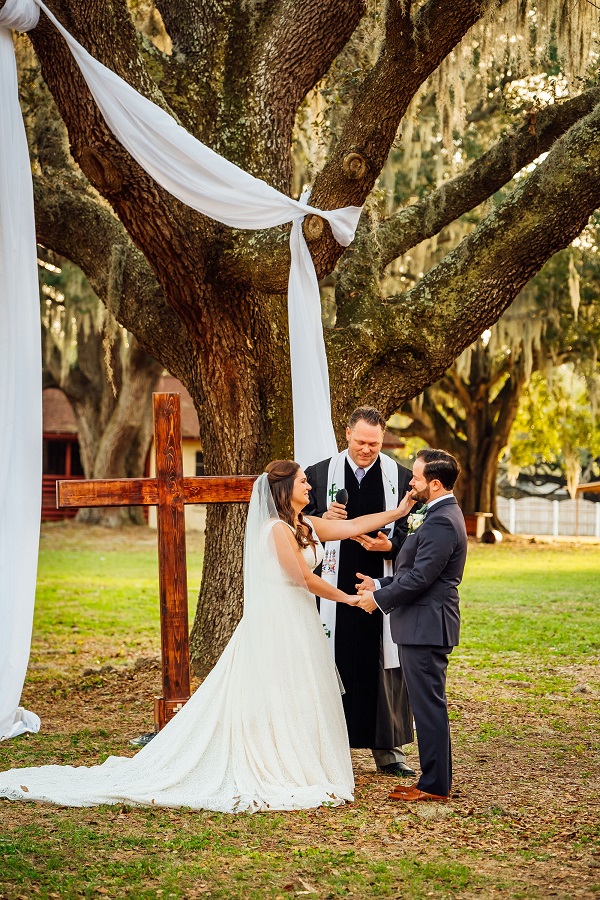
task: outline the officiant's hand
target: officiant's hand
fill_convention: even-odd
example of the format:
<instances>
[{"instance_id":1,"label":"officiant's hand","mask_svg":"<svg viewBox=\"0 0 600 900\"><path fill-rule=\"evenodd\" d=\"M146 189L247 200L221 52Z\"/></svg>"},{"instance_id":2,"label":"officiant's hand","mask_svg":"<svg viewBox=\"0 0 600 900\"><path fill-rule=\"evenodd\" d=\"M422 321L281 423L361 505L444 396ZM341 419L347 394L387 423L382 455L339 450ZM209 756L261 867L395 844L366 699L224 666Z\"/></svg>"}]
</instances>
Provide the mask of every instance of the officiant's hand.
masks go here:
<instances>
[{"instance_id":1,"label":"officiant's hand","mask_svg":"<svg viewBox=\"0 0 600 900\"><path fill-rule=\"evenodd\" d=\"M332 519L343 520L347 519L347 513L345 505L338 503L334 501L330 505L327 511L323 513L322 518L327 519Z\"/></svg>"},{"instance_id":2,"label":"officiant's hand","mask_svg":"<svg viewBox=\"0 0 600 900\"><path fill-rule=\"evenodd\" d=\"M369 551L388 552L392 549L392 545L391 541L383 531L379 531L376 538L371 537L367 534L360 535L354 538L359 544Z\"/></svg>"},{"instance_id":3,"label":"officiant's hand","mask_svg":"<svg viewBox=\"0 0 600 900\"><path fill-rule=\"evenodd\" d=\"M361 581L355 585L357 591L368 591L373 592L376 588L375 583L373 578L369 576L366 576L359 572L357 572L356 575L358 579L361 579Z\"/></svg>"},{"instance_id":4,"label":"officiant's hand","mask_svg":"<svg viewBox=\"0 0 600 900\"><path fill-rule=\"evenodd\" d=\"M373 593L370 591L362 590L364 591L359 591L358 596L359 599L358 606L362 609L371 614L376 608L377 610L377 605L374 600Z\"/></svg>"}]
</instances>

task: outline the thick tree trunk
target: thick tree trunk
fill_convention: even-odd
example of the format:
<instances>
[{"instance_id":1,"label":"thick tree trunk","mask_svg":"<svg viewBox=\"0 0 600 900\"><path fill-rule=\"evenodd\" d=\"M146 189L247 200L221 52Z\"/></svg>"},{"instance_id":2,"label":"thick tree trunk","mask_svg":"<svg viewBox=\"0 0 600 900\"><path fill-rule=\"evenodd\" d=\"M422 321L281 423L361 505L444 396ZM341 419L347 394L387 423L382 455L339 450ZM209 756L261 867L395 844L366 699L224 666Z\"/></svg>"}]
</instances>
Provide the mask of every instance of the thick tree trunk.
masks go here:
<instances>
[{"instance_id":1,"label":"thick tree trunk","mask_svg":"<svg viewBox=\"0 0 600 900\"><path fill-rule=\"evenodd\" d=\"M289 377L289 353L285 307L282 298L247 293L224 286L222 296L216 292L211 296L221 312L210 319L210 326L203 330L197 377L187 384L197 406L207 474L259 474L272 458L289 458L292 454L291 387ZM241 617L243 601L243 545L247 506L243 504L222 504L208 506L203 577L191 638L191 657L195 672L204 675L211 669ZM240 310L249 309L249 321L245 321ZM241 339L240 330L244 330L247 339Z\"/></svg>"},{"instance_id":2,"label":"thick tree trunk","mask_svg":"<svg viewBox=\"0 0 600 900\"><path fill-rule=\"evenodd\" d=\"M162 367L149 358L138 346L135 352L136 358L145 357L145 365L137 366L132 358L128 362L127 371L119 390L113 410L104 428L94 436L93 443L88 445L90 433L94 428L89 421L99 414L94 405L73 401L80 439L80 447L85 447L81 458L92 459L91 474L85 476L97 479L106 479L143 476L147 454L152 440L152 395L162 371ZM136 507L116 508L97 508L81 509L77 515L77 520L88 524L98 524L110 527L126 524L145 524L142 508Z\"/></svg>"}]
</instances>

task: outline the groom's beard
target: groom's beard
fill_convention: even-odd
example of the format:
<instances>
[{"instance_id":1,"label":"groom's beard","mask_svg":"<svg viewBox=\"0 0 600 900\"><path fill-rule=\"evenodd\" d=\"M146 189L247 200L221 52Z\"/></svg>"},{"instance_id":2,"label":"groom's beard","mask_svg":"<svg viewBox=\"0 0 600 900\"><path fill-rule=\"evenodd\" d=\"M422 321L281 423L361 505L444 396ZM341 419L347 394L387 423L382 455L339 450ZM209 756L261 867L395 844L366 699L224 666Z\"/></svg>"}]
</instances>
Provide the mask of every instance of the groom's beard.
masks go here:
<instances>
[{"instance_id":1,"label":"groom's beard","mask_svg":"<svg viewBox=\"0 0 600 900\"><path fill-rule=\"evenodd\" d=\"M429 484L423 491L419 491L413 490L411 496L412 499L418 502L423 503L428 503L430 498L430 489Z\"/></svg>"}]
</instances>

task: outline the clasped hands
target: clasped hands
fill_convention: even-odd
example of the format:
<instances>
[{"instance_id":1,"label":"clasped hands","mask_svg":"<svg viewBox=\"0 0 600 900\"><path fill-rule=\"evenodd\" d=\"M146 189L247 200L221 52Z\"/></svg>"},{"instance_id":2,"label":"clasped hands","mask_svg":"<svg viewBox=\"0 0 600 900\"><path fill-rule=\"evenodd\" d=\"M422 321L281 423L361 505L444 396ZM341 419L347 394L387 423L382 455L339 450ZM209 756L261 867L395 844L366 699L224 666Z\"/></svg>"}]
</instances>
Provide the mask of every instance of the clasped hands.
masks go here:
<instances>
[{"instance_id":1,"label":"clasped hands","mask_svg":"<svg viewBox=\"0 0 600 900\"><path fill-rule=\"evenodd\" d=\"M374 551L388 553L392 550L393 545L390 539L385 532L380 530L376 537L372 537L368 534L363 534L354 538L362 547L368 551ZM398 519L406 516L411 510L416 502L412 495L412 490L409 489L397 507ZM359 577L364 578L360 573L356 573Z\"/></svg>"},{"instance_id":2,"label":"clasped hands","mask_svg":"<svg viewBox=\"0 0 600 900\"><path fill-rule=\"evenodd\" d=\"M375 584L373 578L357 572L357 577L362 580L355 585L357 592L357 596L349 596L348 605L358 606L366 612L371 613L378 607L374 600L373 593L375 589Z\"/></svg>"}]
</instances>

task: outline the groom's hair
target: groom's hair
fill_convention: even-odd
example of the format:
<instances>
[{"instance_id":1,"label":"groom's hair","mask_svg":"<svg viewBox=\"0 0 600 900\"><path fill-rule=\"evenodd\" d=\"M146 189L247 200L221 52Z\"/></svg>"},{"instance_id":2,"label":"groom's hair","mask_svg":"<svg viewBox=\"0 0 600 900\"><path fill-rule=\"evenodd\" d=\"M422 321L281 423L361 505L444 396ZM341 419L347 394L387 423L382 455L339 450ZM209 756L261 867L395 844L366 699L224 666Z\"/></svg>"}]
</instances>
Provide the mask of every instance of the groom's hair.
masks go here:
<instances>
[{"instance_id":1,"label":"groom's hair","mask_svg":"<svg viewBox=\"0 0 600 900\"><path fill-rule=\"evenodd\" d=\"M354 410L350 416L348 422L348 426L351 430L359 421L363 420L371 425L380 425L384 432L386 429L386 421L380 412L375 408L368 406L361 406Z\"/></svg>"},{"instance_id":2,"label":"groom's hair","mask_svg":"<svg viewBox=\"0 0 600 900\"><path fill-rule=\"evenodd\" d=\"M429 483L434 479L438 479L446 490L452 490L455 483L460 472L460 468L456 459L450 454L445 451L437 449L422 449L417 454L417 458L422 459L424 463L424 476Z\"/></svg>"}]
</instances>

